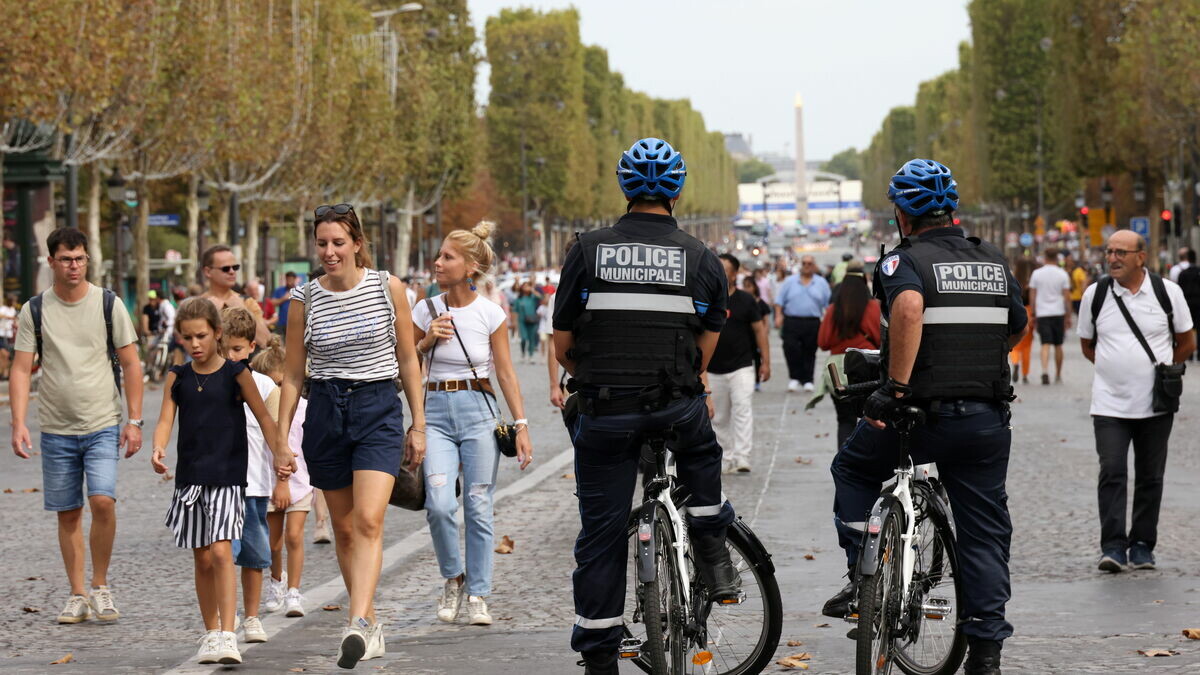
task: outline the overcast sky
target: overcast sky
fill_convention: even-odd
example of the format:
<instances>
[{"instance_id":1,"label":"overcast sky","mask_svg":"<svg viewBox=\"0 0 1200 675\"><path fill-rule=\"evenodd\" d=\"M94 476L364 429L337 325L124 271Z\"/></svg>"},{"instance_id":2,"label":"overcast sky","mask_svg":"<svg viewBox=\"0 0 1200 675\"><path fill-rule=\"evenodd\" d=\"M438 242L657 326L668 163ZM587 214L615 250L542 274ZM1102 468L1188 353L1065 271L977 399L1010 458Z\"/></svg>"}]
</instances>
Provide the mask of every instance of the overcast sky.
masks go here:
<instances>
[{"instance_id":1,"label":"overcast sky","mask_svg":"<svg viewBox=\"0 0 1200 675\"><path fill-rule=\"evenodd\" d=\"M793 150L793 103L796 92L804 97L807 159L824 159L849 146L865 148L889 108L912 103L918 83L957 67L957 45L971 35L964 0L936 0L919 4L890 0L538 0L469 0L469 6L481 37L486 19L504 7L527 6L544 9L574 6L580 10L582 41L607 48L611 67L623 74L627 86L661 98L688 98L704 116L708 129L752 135L755 152ZM486 97L488 68L480 68L479 95Z\"/></svg>"}]
</instances>

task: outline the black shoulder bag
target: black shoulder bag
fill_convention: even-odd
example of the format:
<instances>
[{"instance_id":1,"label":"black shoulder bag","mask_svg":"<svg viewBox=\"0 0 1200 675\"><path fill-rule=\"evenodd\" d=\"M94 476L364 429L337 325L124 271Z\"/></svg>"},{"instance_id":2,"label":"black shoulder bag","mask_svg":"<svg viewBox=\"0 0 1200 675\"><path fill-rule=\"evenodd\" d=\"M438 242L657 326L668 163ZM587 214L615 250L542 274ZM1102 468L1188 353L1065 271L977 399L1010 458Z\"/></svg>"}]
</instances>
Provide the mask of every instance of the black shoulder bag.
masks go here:
<instances>
[{"instance_id":1,"label":"black shoulder bag","mask_svg":"<svg viewBox=\"0 0 1200 675\"><path fill-rule=\"evenodd\" d=\"M499 452L506 457L517 457L516 439L517 430L515 425L505 422L498 411L499 407L498 399L494 410L489 399L489 393L481 390L486 404L496 423L494 434ZM453 328L454 334L466 359L474 379L479 380L476 370L463 341L455 326Z\"/></svg>"},{"instance_id":2,"label":"black shoulder bag","mask_svg":"<svg viewBox=\"0 0 1200 675\"><path fill-rule=\"evenodd\" d=\"M1186 364L1164 364L1159 362L1122 299L1115 291L1111 291L1121 313L1150 359L1155 368L1155 379L1153 391L1153 413L1174 413L1178 411L1183 387L1182 379L1186 369ZM1172 345L1175 345L1175 333L1173 319L1173 309L1169 304L1163 306L1167 316Z\"/></svg>"}]
</instances>

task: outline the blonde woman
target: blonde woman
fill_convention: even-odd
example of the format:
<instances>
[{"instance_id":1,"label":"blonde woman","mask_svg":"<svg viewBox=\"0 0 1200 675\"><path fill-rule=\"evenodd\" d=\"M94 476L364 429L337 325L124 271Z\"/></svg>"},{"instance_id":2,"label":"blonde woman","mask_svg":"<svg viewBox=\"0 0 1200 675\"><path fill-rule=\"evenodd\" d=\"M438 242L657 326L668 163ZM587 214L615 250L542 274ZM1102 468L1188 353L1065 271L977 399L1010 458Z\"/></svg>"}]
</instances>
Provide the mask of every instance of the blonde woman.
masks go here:
<instances>
[{"instance_id":1,"label":"blonde woman","mask_svg":"<svg viewBox=\"0 0 1200 675\"><path fill-rule=\"evenodd\" d=\"M381 569L384 513L402 461L413 467L422 460L425 449L425 418L420 387L420 369L413 343L409 304L399 279L370 268L365 234L351 204L318 207L314 213L315 248L323 268L323 276L293 290L288 316L286 363L280 404L279 443L286 446L308 363L311 358L311 376L302 447L312 486L323 491L334 529L338 563L349 595L349 625L344 629L338 651L338 667L353 668L361 661L384 655L382 627L376 620L373 600ZM405 434L402 408L394 383L398 374L411 409L413 424Z\"/></svg>"},{"instance_id":2,"label":"blonde woman","mask_svg":"<svg viewBox=\"0 0 1200 675\"><path fill-rule=\"evenodd\" d=\"M424 463L427 517L442 576L446 579L436 615L442 622L455 622L466 594L470 625L490 625L492 621L485 599L491 592L493 557L493 498L499 455L494 435L499 405L491 377L495 376L517 426L517 458L523 470L531 463L532 451L520 388L511 360L506 311L477 292L482 277L490 270L496 257L488 241L495 224L485 220L470 230L455 230L446 237L434 265L436 285L445 292L418 304L413 312L414 336L419 352L431 355L427 396L428 453ZM465 564L458 545L456 482L461 466L466 532Z\"/></svg>"}]
</instances>

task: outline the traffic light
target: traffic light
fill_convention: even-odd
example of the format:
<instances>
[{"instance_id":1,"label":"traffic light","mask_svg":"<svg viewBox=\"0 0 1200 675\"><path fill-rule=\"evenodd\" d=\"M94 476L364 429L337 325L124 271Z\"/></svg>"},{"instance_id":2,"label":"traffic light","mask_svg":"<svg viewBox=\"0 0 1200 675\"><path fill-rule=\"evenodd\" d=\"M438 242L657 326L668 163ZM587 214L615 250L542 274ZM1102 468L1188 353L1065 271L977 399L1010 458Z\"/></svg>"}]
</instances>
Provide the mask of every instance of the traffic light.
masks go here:
<instances>
[{"instance_id":1,"label":"traffic light","mask_svg":"<svg viewBox=\"0 0 1200 675\"><path fill-rule=\"evenodd\" d=\"M757 247L754 247L751 252L753 256L757 257L761 254L761 250Z\"/></svg>"},{"instance_id":2,"label":"traffic light","mask_svg":"<svg viewBox=\"0 0 1200 675\"><path fill-rule=\"evenodd\" d=\"M1089 210L1087 206L1084 206L1079 208L1080 215L1085 217L1089 214Z\"/></svg>"},{"instance_id":3,"label":"traffic light","mask_svg":"<svg viewBox=\"0 0 1200 675\"><path fill-rule=\"evenodd\" d=\"M1172 219L1172 212L1168 209L1164 209L1161 213L1161 218L1165 223L1169 223Z\"/></svg>"}]
</instances>

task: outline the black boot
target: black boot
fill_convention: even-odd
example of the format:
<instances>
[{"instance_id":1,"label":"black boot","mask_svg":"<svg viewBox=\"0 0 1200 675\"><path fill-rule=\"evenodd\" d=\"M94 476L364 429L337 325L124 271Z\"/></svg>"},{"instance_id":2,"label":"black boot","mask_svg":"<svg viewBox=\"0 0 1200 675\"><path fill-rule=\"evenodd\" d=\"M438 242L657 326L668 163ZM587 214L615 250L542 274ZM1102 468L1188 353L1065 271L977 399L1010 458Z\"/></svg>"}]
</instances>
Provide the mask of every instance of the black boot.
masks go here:
<instances>
[{"instance_id":1,"label":"black boot","mask_svg":"<svg viewBox=\"0 0 1200 675\"><path fill-rule=\"evenodd\" d=\"M585 667L584 675L619 675L617 654L615 650L607 649L582 652L583 660L579 663Z\"/></svg>"},{"instance_id":2,"label":"black boot","mask_svg":"<svg viewBox=\"0 0 1200 675\"><path fill-rule=\"evenodd\" d=\"M740 577L732 564L726 544L726 533L722 530L716 533L710 532L692 532L691 537L693 550L696 556L697 568L709 592L709 599L714 601L735 600L740 596L741 586Z\"/></svg>"},{"instance_id":3,"label":"black boot","mask_svg":"<svg viewBox=\"0 0 1200 675\"><path fill-rule=\"evenodd\" d=\"M996 641L968 638L969 650L964 669L964 675L1001 675L1000 667L1002 642Z\"/></svg>"},{"instance_id":4,"label":"black boot","mask_svg":"<svg viewBox=\"0 0 1200 675\"><path fill-rule=\"evenodd\" d=\"M852 572L851 580L836 594L825 603L822 609L822 615L829 617L842 619L848 617L851 613L851 607L856 599L858 587L857 581L853 577Z\"/></svg>"}]
</instances>

